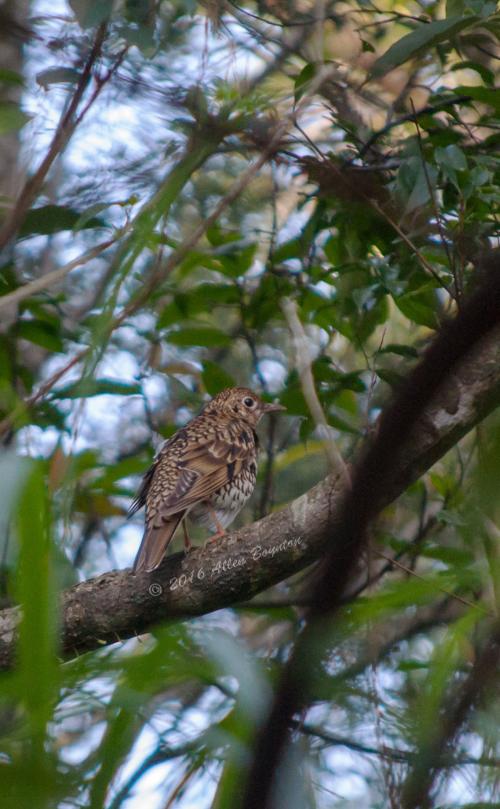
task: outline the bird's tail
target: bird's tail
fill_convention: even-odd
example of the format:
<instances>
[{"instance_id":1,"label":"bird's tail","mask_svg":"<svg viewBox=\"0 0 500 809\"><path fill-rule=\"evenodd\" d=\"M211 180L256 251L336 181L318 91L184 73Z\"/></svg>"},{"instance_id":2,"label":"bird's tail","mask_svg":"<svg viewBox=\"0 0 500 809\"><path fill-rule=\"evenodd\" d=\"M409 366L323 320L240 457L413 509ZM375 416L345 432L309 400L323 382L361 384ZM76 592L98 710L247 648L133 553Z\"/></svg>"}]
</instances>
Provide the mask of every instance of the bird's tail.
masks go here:
<instances>
[{"instance_id":1,"label":"bird's tail","mask_svg":"<svg viewBox=\"0 0 500 809\"><path fill-rule=\"evenodd\" d=\"M162 561L167 547L171 540L179 523L184 516L184 511L164 521L158 526L153 525L146 529L133 566L133 572L138 573L143 571L150 572L156 569Z\"/></svg>"}]
</instances>

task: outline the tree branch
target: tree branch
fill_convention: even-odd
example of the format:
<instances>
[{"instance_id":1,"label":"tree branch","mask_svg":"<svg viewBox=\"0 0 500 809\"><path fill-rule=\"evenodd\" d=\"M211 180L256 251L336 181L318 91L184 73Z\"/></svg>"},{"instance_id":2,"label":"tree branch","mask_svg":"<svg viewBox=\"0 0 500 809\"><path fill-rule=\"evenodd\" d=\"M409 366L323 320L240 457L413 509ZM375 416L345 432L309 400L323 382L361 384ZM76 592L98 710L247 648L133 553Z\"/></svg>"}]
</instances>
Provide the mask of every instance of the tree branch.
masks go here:
<instances>
[{"instance_id":1,"label":"tree branch","mask_svg":"<svg viewBox=\"0 0 500 809\"><path fill-rule=\"evenodd\" d=\"M398 763L413 763L417 757L413 751L396 749L384 745L377 747L361 743L344 736L329 732L320 726L302 724L294 719L291 724L298 731L307 736L314 737L323 742L325 747L334 746L340 746L367 755L372 755ZM442 757L439 763L440 768L451 768L464 765L487 766L496 768L500 767L500 759L485 756L477 758L471 756L458 754L458 755L449 754Z\"/></svg>"},{"instance_id":2,"label":"tree branch","mask_svg":"<svg viewBox=\"0 0 500 809\"><path fill-rule=\"evenodd\" d=\"M182 553L168 557L156 572L134 576L129 570L113 571L74 586L63 593L61 609L61 651L68 657L143 633L162 621L200 615L245 601L305 567L320 557L331 545L343 492L342 477L331 475L283 509L212 544L206 549L199 547L186 556ZM500 403L500 335L497 330L452 376L423 414L401 453L397 471L388 487L378 495L377 506L381 509L397 497L465 434ZM13 664L20 611L16 606L0 613L0 669L7 669Z\"/></svg>"},{"instance_id":3,"label":"tree branch","mask_svg":"<svg viewBox=\"0 0 500 809\"><path fill-rule=\"evenodd\" d=\"M346 486L350 484L350 477L348 469L334 439L333 430L327 421L315 387L309 343L300 319L296 302L289 298L282 298L281 307L291 334L295 356L295 364L300 381L303 395L317 429L318 436L323 440L325 452L331 471L340 473Z\"/></svg>"},{"instance_id":4,"label":"tree branch","mask_svg":"<svg viewBox=\"0 0 500 809\"><path fill-rule=\"evenodd\" d=\"M335 542L328 547L320 575L316 579L306 626L298 638L291 655L284 668L268 717L258 733L254 746L255 751L241 805L245 809L263 808L270 805L273 779L281 761L288 735L289 723L295 713L307 705L312 660L317 661L318 649L322 647L324 634L340 605L346 585L350 581L366 547L369 526L386 502L387 493L399 488L402 474L401 463L404 451L414 440L423 416L464 362L470 361L471 354L476 354L500 327L500 280L495 259L491 256L492 265L481 286L477 287L456 317L446 323L426 351L421 362L413 369L382 414L375 439L366 448L354 471L352 486L338 504L334 522Z\"/></svg>"},{"instance_id":5,"label":"tree branch","mask_svg":"<svg viewBox=\"0 0 500 809\"><path fill-rule=\"evenodd\" d=\"M87 263L97 257L116 242L117 238L123 234L121 230L117 235L100 243L66 264L35 279L19 287L10 293L0 297L0 309L16 304L25 299L40 292L61 281L74 269L82 265Z\"/></svg>"}]
</instances>

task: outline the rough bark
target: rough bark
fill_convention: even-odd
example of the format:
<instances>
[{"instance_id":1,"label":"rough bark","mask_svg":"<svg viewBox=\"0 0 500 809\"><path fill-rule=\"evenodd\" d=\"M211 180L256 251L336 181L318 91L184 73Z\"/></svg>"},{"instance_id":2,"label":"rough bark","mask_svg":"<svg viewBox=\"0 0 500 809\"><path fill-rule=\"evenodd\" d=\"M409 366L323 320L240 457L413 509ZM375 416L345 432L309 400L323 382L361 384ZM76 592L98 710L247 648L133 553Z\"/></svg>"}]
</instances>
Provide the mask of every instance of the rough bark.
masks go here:
<instances>
[{"instance_id":1,"label":"rough bark","mask_svg":"<svg viewBox=\"0 0 500 809\"><path fill-rule=\"evenodd\" d=\"M62 594L61 637L62 654L68 657L149 631L158 622L200 615L244 601L302 569L322 555L330 542L335 542L335 523L343 492L339 477L330 476L283 509L204 548L195 549L187 557L182 553L168 557L159 569L150 574L134 575L128 570L110 572L72 587ZM446 382L432 404L424 413L402 452L398 476L384 495L380 507L389 504L451 447L500 403L500 335L497 330ZM20 609L12 608L0 612L0 669L6 669L13 664Z\"/></svg>"}]
</instances>

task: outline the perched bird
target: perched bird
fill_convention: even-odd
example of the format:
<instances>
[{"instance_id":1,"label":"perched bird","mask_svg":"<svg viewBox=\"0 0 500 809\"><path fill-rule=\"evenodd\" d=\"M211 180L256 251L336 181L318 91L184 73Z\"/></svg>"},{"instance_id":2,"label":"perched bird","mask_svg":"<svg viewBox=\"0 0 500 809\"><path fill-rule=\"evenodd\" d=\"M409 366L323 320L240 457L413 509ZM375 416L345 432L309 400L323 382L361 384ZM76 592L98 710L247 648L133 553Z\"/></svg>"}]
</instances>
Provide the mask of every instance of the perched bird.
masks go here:
<instances>
[{"instance_id":1,"label":"perched bird","mask_svg":"<svg viewBox=\"0 0 500 809\"><path fill-rule=\"evenodd\" d=\"M284 410L283 406L264 402L249 388L237 387L223 390L202 409L201 413L164 443L143 479L142 485L129 511L129 517L145 505L146 511L144 535L134 565L134 571L151 571L158 567L179 523L183 521L186 548L191 547L184 520L187 515L196 523L213 529L215 536L222 536L252 493L256 482L258 439L254 429L264 414Z\"/></svg>"}]
</instances>

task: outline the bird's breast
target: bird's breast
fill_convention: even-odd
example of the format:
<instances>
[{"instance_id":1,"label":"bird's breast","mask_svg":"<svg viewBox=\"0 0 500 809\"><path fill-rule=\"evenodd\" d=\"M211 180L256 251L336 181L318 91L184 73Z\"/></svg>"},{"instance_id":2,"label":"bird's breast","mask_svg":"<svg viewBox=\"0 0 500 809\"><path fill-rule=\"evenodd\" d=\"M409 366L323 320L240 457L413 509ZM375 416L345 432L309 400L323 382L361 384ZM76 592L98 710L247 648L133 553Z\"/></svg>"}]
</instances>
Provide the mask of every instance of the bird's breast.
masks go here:
<instances>
[{"instance_id":1,"label":"bird's breast","mask_svg":"<svg viewBox=\"0 0 500 809\"><path fill-rule=\"evenodd\" d=\"M189 512L189 517L197 524L215 529L212 512L215 512L218 522L225 528L230 525L251 495L255 487L257 470L256 462L252 462L249 466L243 468L241 472L217 491L211 495L209 502L201 502L195 505Z\"/></svg>"}]
</instances>

